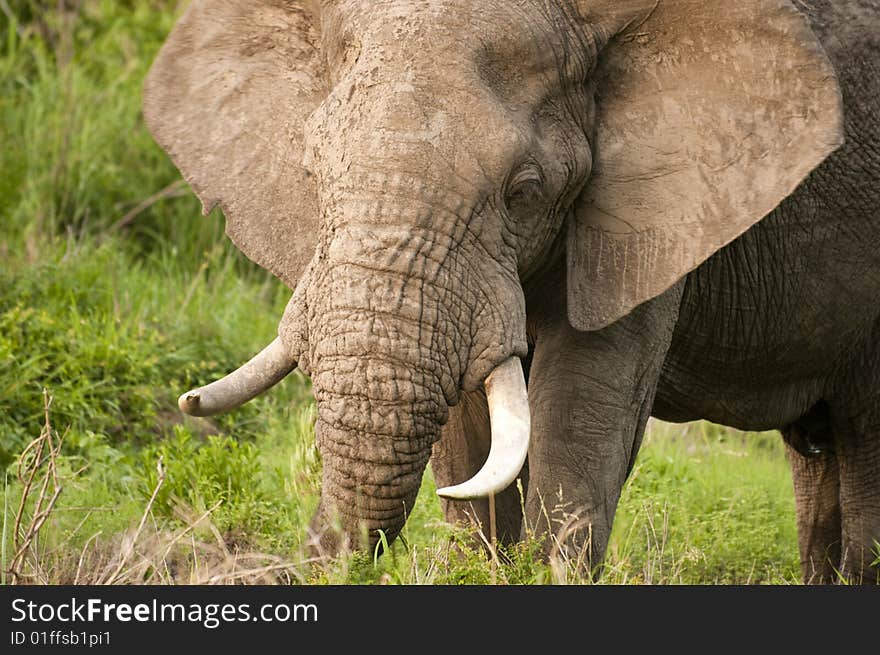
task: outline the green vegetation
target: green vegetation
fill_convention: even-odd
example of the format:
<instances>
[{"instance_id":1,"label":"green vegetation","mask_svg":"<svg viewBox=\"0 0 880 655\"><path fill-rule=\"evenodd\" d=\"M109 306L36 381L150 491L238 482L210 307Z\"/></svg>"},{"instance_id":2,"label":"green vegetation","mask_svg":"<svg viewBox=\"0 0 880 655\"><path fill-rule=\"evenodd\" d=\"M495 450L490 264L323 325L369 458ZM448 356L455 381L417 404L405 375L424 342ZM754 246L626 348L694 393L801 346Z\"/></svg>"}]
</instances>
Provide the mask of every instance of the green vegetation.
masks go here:
<instances>
[{"instance_id":1,"label":"green vegetation","mask_svg":"<svg viewBox=\"0 0 880 655\"><path fill-rule=\"evenodd\" d=\"M501 553L496 565L462 531L443 524L430 473L403 536L386 556L352 555L316 567L305 561L304 540L320 482L320 463L313 445L313 408L307 380L298 374L242 409L214 420L183 420L175 405L175 394L232 370L272 338L289 291L245 259L224 239L222 216L199 217L200 207L142 125L139 90L151 60L171 26L178 3L160 0L0 1L0 428L0 464L5 474L2 552L3 581L117 582L504 583L579 582L566 561L540 564L536 539ZM743 435L706 425L654 426L623 494L603 583L786 583L798 580L792 493L781 442L777 435Z\"/></svg>"}]
</instances>

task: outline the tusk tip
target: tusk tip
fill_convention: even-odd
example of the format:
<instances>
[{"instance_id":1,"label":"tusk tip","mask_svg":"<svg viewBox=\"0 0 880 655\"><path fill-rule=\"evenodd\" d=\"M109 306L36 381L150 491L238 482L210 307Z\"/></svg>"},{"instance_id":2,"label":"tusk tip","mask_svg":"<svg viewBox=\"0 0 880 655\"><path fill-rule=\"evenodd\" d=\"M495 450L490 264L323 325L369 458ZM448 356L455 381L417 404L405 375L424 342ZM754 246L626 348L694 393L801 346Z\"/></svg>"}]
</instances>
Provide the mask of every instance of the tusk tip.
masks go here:
<instances>
[{"instance_id":1,"label":"tusk tip","mask_svg":"<svg viewBox=\"0 0 880 655\"><path fill-rule=\"evenodd\" d=\"M201 396L197 391L188 391L180 396L178 400L178 405L181 411L192 416L198 416Z\"/></svg>"},{"instance_id":2,"label":"tusk tip","mask_svg":"<svg viewBox=\"0 0 880 655\"><path fill-rule=\"evenodd\" d=\"M453 499L460 499L454 487L446 487L435 490L437 495L442 498Z\"/></svg>"},{"instance_id":3,"label":"tusk tip","mask_svg":"<svg viewBox=\"0 0 880 655\"><path fill-rule=\"evenodd\" d=\"M465 485L456 485L437 489L436 494L441 497L452 500L474 500L488 497L491 492L487 493L474 492L465 488Z\"/></svg>"}]
</instances>

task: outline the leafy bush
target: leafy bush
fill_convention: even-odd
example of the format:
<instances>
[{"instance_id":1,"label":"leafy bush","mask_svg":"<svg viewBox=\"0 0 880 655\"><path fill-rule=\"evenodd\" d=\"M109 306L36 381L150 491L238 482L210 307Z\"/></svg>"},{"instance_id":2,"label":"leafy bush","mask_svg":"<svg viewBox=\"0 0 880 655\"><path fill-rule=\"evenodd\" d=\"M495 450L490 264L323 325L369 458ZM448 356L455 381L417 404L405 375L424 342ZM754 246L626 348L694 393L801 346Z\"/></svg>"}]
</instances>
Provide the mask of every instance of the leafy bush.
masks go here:
<instances>
[{"instance_id":1,"label":"leafy bush","mask_svg":"<svg viewBox=\"0 0 880 655\"><path fill-rule=\"evenodd\" d=\"M203 442L196 438L189 429L183 426L175 426L171 437L156 445L142 450L141 489L144 502L157 490L153 510L158 516L173 517L181 504L203 512L213 509L212 520L220 529L225 530L235 527L250 528L247 524L257 519L266 501L257 482L262 474L257 450L253 443L239 441L227 436L211 435ZM158 466L163 468L164 479L160 485Z\"/></svg>"},{"instance_id":2,"label":"leafy bush","mask_svg":"<svg viewBox=\"0 0 880 655\"><path fill-rule=\"evenodd\" d=\"M88 431L105 436L110 443L144 444L155 440L178 416L175 397L184 390L209 382L239 365L274 334L274 320L268 305L280 316L282 297L274 286L254 288L223 270L215 272L209 254L204 261L214 280L196 299L186 298L192 285L206 282L204 272L192 277L172 269L161 274L134 264L111 242L82 255L10 273L0 273L0 437L0 465L7 464L39 426L42 419L42 388L47 388L54 395L53 411L56 423L81 435ZM253 420L256 410L252 405L232 416L217 418L216 425L231 428ZM254 322L253 315L262 314L262 322ZM184 309L188 302L196 311Z\"/></svg>"}]
</instances>

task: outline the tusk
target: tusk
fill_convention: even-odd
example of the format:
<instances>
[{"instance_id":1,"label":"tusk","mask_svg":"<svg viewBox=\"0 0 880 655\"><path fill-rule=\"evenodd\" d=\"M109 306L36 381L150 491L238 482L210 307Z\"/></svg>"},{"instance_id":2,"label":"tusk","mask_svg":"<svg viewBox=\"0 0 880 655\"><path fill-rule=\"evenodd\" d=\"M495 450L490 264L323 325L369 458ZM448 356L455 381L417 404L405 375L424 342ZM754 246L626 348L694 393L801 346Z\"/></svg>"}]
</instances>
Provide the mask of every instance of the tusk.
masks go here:
<instances>
[{"instance_id":1,"label":"tusk","mask_svg":"<svg viewBox=\"0 0 880 655\"><path fill-rule=\"evenodd\" d=\"M526 387L521 363L518 357L511 357L496 368L487 378L485 382L491 425L491 445L487 460L476 476L461 484L437 490L438 495L446 498L463 500L480 498L499 493L510 485L520 473L528 451L530 431L530 414Z\"/></svg>"},{"instance_id":2,"label":"tusk","mask_svg":"<svg viewBox=\"0 0 880 655\"><path fill-rule=\"evenodd\" d=\"M221 413L238 407L276 384L297 367L296 363L282 343L280 338L276 338L265 348L246 363L230 374L210 384L190 391L181 395L178 401L179 408L188 415L203 417Z\"/></svg>"}]
</instances>

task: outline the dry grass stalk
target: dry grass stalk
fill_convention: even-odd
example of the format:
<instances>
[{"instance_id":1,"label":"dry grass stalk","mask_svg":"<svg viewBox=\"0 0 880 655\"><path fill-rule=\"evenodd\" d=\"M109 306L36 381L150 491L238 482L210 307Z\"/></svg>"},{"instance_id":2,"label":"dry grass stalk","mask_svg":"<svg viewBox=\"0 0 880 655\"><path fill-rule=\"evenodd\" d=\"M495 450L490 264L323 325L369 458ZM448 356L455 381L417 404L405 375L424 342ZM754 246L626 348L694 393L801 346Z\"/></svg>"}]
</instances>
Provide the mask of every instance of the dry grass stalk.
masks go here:
<instances>
[{"instance_id":1,"label":"dry grass stalk","mask_svg":"<svg viewBox=\"0 0 880 655\"><path fill-rule=\"evenodd\" d=\"M131 539L126 541L126 546L116 568L106 583L111 584L114 579L117 579L134 551L135 545L142 532L147 519L150 515L157 496L165 480L165 471L163 465L163 458L160 456L157 462L157 482L137 527Z\"/></svg>"},{"instance_id":2,"label":"dry grass stalk","mask_svg":"<svg viewBox=\"0 0 880 655\"><path fill-rule=\"evenodd\" d=\"M86 511L86 516L71 534L55 540L55 547L51 550L40 548L41 534L44 541L52 537L52 517L63 488L59 462L64 437L53 430L50 418L51 396L44 390L44 423L39 436L28 444L19 458L17 474L21 495L13 521L13 556L6 570L11 584L280 584L305 583L311 560L292 562L277 556L255 552L232 551L210 519L219 502L200 514L180 503L175 512L183 527L173 531L160 527L153 515L154 505L165 480L162 458L156 463L159 477L137 525L124 533L105 538L101 531L89 536L79 553L64 552L74 534L80 530L91 513L105 508L76 508ZM213 537L212 542L204 542L194 537L195 532L208 533ZM85 466L71 475L81 473Z\"/></svg>"},{"instance_id":3,"label":"dry grass stalk","mask_svg":"<svg viewBox=\"0 0 880 655\"><path fill-rule=\"evenodd\" d=\"M76 576L71 580L61 580L75 584L104 585L144 585L187 584L202 585L225 584L286 584L305 583L310 560L295 562L265 553L231 551L227 543L219 538L219 532L210 520L210 515L218 508L218 503L196 517L191 508L177 507L177 514L189 513L183 528L173 531L163 528L155 521L145 520L127 532L101 541L99 533L93 535L84 546L76 564ZM198 532L212 534L213 540L204 541L194 535ZM145 511L143 516L152 517L151 511Z\"/></svg>"},{"instance_id":4,"label":"dry grass stalk","mask_svg":"<svg viewBox=\"0 0 880 655\"><path fill-rule=\"evenodd\" d=\"M111 234L130 225L138 216L158 202L167 199L182 197L188 195L188 191L184 180L180 179L174 181L162 189L146 198L125 214L108 229Z\"/></svg>"},{"instance_id":5,"label":"dry grass stalk","mask_svg":"<svg viewBox=\"0 0 880 655\"><path fill-rule=\"evenodd\" d=\"M7 570L11 584L20 584L26 581L47 582L47 575L41 564L39 553L39 532L49 517L62 491L57 465L63 437L53 432L49 414L52 398L44 388L44 424L39 436L30 442L19 458L17 476L22 488L18 509L14 520L13 545L14 555ZM29 501L34 498L32 510L28 512Z\"/></svg>"}]
</instances>

